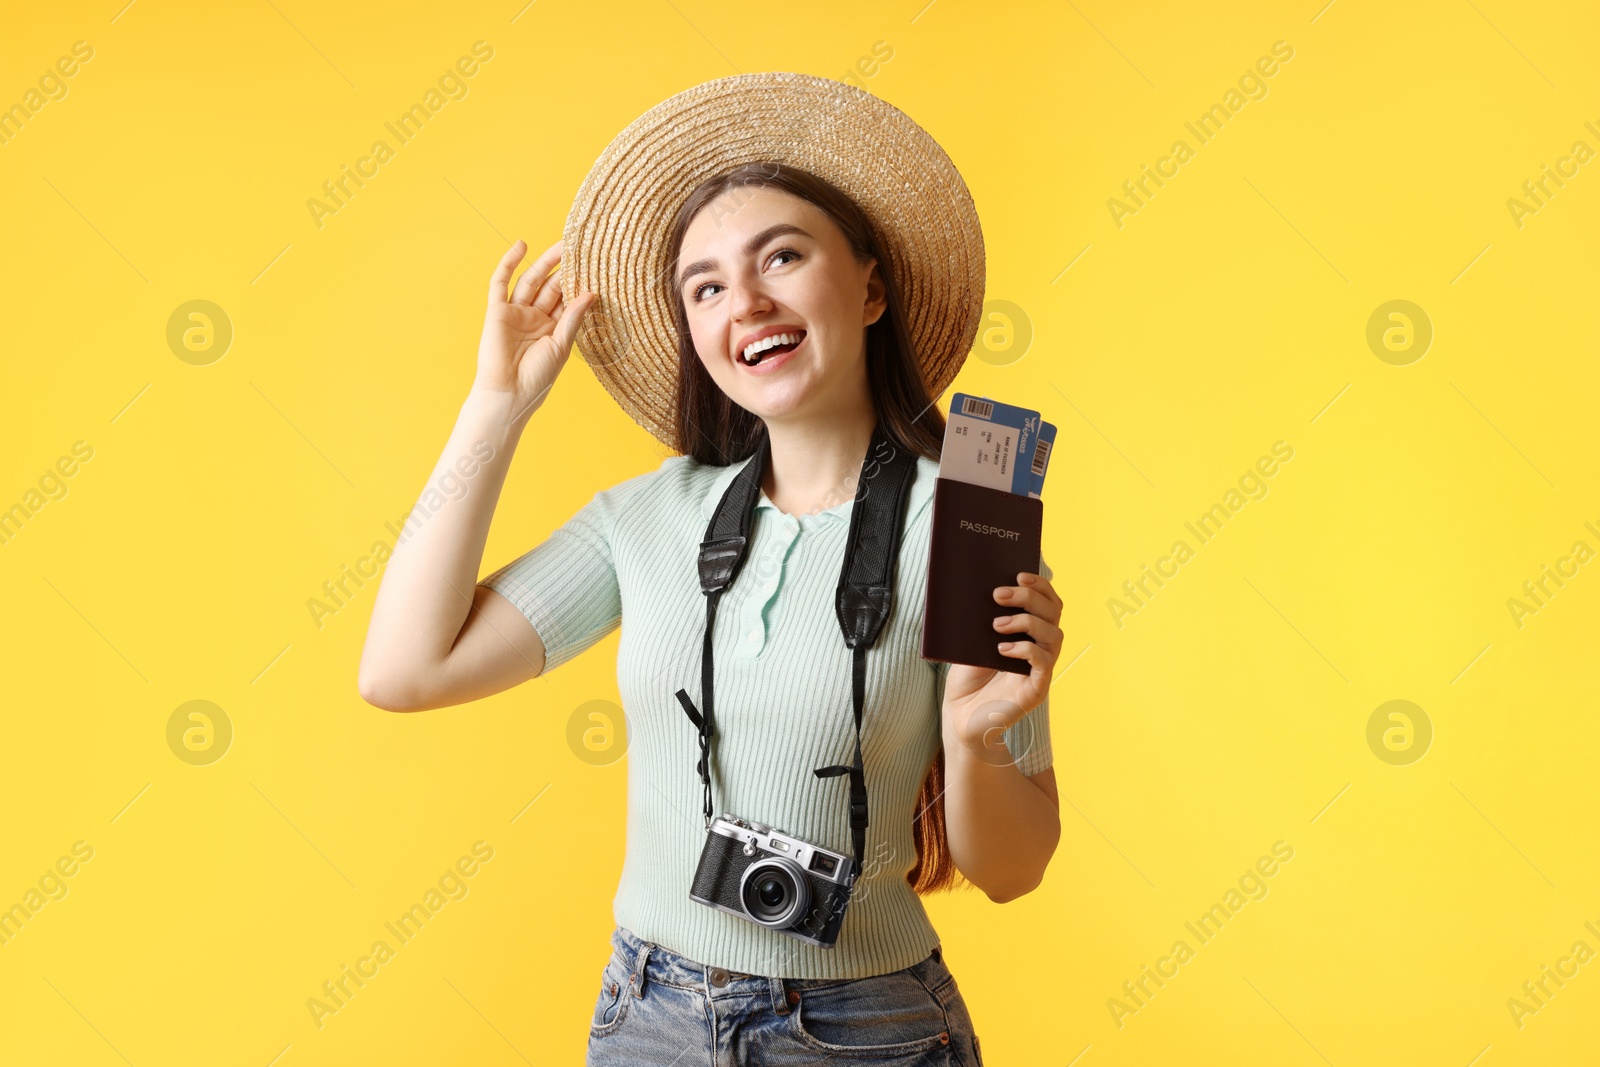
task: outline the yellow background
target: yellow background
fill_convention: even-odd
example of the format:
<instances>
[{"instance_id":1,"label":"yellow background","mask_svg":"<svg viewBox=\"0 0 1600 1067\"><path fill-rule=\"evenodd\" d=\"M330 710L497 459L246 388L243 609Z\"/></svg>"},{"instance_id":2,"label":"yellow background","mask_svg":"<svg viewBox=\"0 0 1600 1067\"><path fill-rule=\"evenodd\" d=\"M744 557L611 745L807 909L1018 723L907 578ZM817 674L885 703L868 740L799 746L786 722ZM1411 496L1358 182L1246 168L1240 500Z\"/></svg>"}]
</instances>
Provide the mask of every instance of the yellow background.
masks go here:
<instances>
[{"instance_id":1,"label":"yellow background","mask_svg":"<svg viewBox=\"0 0 1600 1067\"><path fill-rule=\"evenodd\" d=\"M1064 836L1043 887L1006 907L973 892L928 900L991 1064L1578 1064L1600 1058L1600 962L1591 961L1519 1029L1505 1003L1600 924L1594 700L1600 565L1590 562L1519 628L1506 603L1600 524L1594 319L1600 162L1590 162L1519 228L1506 202L1600 125L1596 16L1588 5L1469 2L1216 5L820 3L772 13L693 0L631 4L208 5L109 2L11 14L0 42L0 104L18 100L79 39L95 54L0 153L5 229L0 508L18 502L79 439L95 453L0 551L5 656L0 907L18 900L79 839L95 854L0 952L0 1062L102 1064L580 1063L623 851L624 763L591 767L568 750L567 717L586 700L615 700L615 634L564 670L473 705L402 717L366 706L354 683L374 582L318 629L305 605L416 501L471 382L487 277L511 241L550 245L589 163L630 119L675 91L732 72L783 68L842 78L882 40L894 53L861 81L937 136L967 177L985 229L991 299L1012 302L1032 325L1031 347L969 360L955 388L1038 406L1061 430L1046 499L1046 550L1068 608L1052 721ZM598 490L655 467L666 453L615 408L576 355L526 435L489 540L483 573L536 544ZM494 860L320 1030L305 1004L481 839ZM479 39L495 51L454 99L320 230L305 205ZM1280 839L1295 855L1140 1011L1116 1023L1107 1005ZM166 745L168 717L195 698L224 708L235 736L220 762L191 767ZM236 334L223 359L195 367L167 346L168 317L196 298L223 308ZM1394 298L1420 305L1435 333L1422 359L1394 366L1367 347L1367 319ZM1422 707L1435 733L1423 759L1390 765L1365 740L1373 709L1398 698ZM1280 439L1295 453L1208 545L1184 531ZM1184 130L1280 40L1294 53L1208 145ZM1197 552L1139 613L1116 624L1107 602L1183 537ZM1119 228L1106 203L1182 137L1195 156Z\"/></svg>"}]
</instances>

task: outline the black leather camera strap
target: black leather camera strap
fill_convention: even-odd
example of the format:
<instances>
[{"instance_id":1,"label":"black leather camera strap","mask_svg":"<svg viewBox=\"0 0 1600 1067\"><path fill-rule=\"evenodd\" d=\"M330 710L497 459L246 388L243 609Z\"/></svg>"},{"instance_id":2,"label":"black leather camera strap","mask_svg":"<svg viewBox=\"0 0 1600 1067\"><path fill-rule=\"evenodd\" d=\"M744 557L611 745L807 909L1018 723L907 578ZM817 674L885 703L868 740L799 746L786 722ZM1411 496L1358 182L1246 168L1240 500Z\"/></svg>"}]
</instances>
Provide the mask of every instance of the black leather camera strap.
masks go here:
<instances>
[{"instance_id":1,"label":"black leather camera strap","mask_svg":"<svg viewBox=\"0 0 1600 1067\"><path fill-rule=\"evenodd\" d=\"M890 443L880 422L876 427L863 465L852 510L848 539L836 593L836 612L846 647L853 650L852 700L855 729L854 762L814 769L816 777L850 776L850 822L855 859L851 883L860 875L864 859L868 811L861 737L866 685L865 653L875 642L890 612L905 503L916 468L916 457ZM749 546L753 518L770 452L770 441L764 433L756 453L727 487L709 523L698 557L699 581L707 602L702 658L702 711L698 711L683 688L674 694L699 733L700 758L696 767L704 786L704 817L708 829L713 817L710 776L711 741L714 735L713 704L713 637L718 600L739 574Z\"/></svg>"}]
</instances>

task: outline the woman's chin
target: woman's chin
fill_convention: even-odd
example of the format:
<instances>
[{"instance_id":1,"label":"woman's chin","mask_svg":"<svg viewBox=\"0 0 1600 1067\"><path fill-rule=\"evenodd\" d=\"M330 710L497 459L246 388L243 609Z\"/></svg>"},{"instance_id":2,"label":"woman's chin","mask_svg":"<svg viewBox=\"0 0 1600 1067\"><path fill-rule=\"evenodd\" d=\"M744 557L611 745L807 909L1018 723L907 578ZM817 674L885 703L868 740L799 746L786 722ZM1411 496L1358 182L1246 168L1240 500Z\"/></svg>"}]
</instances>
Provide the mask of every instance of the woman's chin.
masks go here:
<instances>
[{"instance_id":1,"label":"woman's chin","mask_svg":"<svg viewBox=\"0 0 1600 1067\"><path fill-rule=\"evenodd\" d=\"M817 406L817 392L812 384L798 378L791 380L772 380L768 382L741 382L742 388L732 398L742 407L764 418L793 416L798 414L808 407Z\"/></svg>"},{"instance_id":2,"label":"woman's chin","mask_svg":"<svg viewBox=\"0 0 1600 1067\"><path fill-rule=\"evenodd\" d=\"M740 405L765 421L802 419L813 415L826 418L828 414L812 395L803 390L775 389L747 398L748 402L740 402Z\"/></svg>"}]
</instances>

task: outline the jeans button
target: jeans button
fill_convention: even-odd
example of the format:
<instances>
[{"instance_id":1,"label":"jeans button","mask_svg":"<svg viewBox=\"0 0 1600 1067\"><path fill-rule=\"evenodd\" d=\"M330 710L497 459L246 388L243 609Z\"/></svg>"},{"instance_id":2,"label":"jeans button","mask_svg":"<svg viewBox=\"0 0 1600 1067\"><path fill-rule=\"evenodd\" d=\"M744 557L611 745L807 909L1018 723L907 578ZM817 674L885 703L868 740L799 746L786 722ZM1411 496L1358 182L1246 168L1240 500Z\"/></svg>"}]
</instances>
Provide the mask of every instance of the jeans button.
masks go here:
<instances>
[{"instance_id":1,"label":"jeans button","mask_svg":"<svg viewBox=\"0 0 1600 1067\"><path fill-rule=\"evenodd\" d=\"M729 980L729 972L725 969L718 966L713 966L708 973L708 977L711 984L718 987L722 987L726 986Z\"/></svg>"}]
</instances>

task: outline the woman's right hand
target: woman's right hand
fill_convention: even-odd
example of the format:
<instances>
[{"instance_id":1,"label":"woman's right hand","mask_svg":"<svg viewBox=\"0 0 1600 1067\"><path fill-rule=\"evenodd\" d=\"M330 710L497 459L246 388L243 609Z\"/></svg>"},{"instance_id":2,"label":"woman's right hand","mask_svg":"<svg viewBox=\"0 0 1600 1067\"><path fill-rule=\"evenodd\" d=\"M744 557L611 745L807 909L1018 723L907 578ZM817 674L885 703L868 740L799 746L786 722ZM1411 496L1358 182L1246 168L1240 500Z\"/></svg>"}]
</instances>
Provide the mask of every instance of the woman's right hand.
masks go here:
<instances>
[{"instance_id":1,"label":"woman's right hand","mask_svg":"<svg viewBox=\"0 0 1600 1067\"><path fill-rule=\"evenodd\" d=\"M526 253L526 243L520 239L503 256L492 277L473 390L508 402L511 421L520 426L543 402L570 354L582 317L598 298L592 293L584 292L568 305L558 276L549 272L559 263L562 245L558 240L521 275L508 301L507 290L513 271Z\"/></svg>"}]
</instances>

